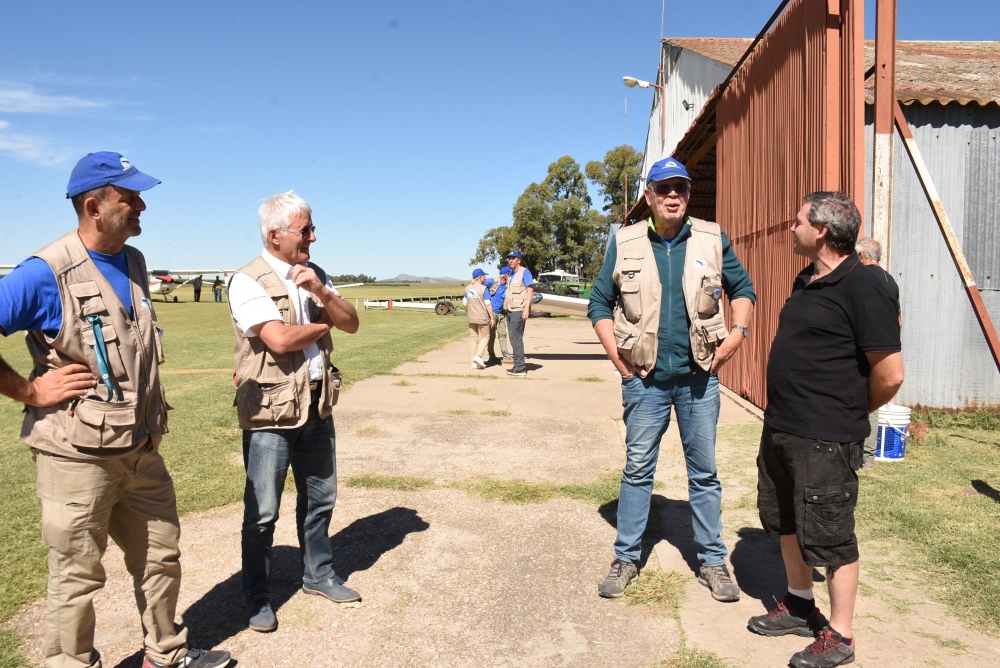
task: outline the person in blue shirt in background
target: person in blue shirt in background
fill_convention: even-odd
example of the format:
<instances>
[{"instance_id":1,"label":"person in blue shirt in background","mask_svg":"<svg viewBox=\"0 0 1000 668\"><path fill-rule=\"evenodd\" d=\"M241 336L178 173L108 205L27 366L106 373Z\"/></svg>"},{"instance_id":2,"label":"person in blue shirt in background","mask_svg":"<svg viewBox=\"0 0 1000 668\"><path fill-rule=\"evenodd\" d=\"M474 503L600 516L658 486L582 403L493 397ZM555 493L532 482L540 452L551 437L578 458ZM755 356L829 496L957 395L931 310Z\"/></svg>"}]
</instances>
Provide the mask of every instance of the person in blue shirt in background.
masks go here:
<instances>
[{"instance_id":1,"label":"person in blue shirt in background","mask_svg":"<svg viewBox=\"0 0 1000 668\"><path fill-rule=\"evenodd\" d=\"M498 279L487 279L486 286L489 291L495 326L491 329L488 350L489 357L487 365L500 364L504 362L510 363L513 359L508 344L508 334L506 320L503 313L503 304L505 299L508 279L512 273L510 267L501 267ZM496 355L494 343L498 340L502 358Z\"/></svg>"}]
</instances>

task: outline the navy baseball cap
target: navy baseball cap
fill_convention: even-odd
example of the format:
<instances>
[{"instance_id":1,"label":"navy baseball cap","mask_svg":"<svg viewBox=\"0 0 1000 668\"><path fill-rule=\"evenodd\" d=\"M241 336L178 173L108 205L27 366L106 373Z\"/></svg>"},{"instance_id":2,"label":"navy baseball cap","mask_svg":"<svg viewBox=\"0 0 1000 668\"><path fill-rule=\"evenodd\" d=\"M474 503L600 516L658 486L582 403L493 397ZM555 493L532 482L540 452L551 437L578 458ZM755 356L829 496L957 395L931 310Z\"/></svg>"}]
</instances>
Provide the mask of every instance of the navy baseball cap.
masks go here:
<instances>
[{"instance_id":1,"label":"navy baseball cap","mask_svg":"<svg viewBox=\"0 0 1000 668\"><path fill-rule=\"evenodd\" d=\"M499 274L502 275L512 275L512 271L509 266L505 266L500 269Z\"/></svg>"},{"instance_id":2,"label":"navy baseball cap","mask_svg":"<svg viewBox=\"0 0 1000 668\"><path fill-rule=\"evenodd\" d=\"M136 191L147 190L162 182L141 172L119 153L104 151L89 154L80 159L72 171L67 188L67 198L110 184Z\"/></svg>"},{"instance_id":3,"label":"navy baseball cap","mask_svg":"<svg viewBox=\"0 0 1000 668\"><path fill-rule=\"evenodd\" d=\"M647 185L652 182L657 181L662 181L671 178L679 177L690 181L691 179L684 165L672 157L669 157L662 160L655 162L648 172L646 181Z\"/></svg>"},{"instance_id":4,"label":"navy baseball cap","mask_svg":"<svg viewBox=\"0 0 1000 668\"><path fill-rule=\"evenodd\" d=\"M473 270L472 274L472 278L474 279L485 275L485 271L481 268L477 268Z\"/></svg>"},{"instance_id":5,"label":"navy baseball cap","mask_svg":"<svg viewBox=\"0 0 1000 668\"><path fill-rule=\"evenodd\" d=\"M515 257L519 259L521 258L521 254L517 251L511 251L507 256L507 258Z\"/></svg>"}]
</instances>

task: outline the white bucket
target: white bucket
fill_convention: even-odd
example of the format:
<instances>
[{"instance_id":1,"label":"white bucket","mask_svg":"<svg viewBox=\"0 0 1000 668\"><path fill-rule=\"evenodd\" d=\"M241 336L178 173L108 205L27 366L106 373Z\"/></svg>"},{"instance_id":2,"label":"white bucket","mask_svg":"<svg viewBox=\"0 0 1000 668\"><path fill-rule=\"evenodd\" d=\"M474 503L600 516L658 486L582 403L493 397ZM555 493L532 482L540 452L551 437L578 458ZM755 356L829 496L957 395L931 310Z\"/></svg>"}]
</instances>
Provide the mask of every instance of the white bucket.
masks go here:
<instances>
[{"instance_id":1,"label":"white bucket","mask_svg":"<svg viewBox=\"0 0 1000 668\"><path fill-rule=\"evenodd\" d=\"M886 404L878 410L878 426L875 459L882 461L900 461L904 458L911 413L910 408L893 404Z\"/></svg>"}]
</instances>

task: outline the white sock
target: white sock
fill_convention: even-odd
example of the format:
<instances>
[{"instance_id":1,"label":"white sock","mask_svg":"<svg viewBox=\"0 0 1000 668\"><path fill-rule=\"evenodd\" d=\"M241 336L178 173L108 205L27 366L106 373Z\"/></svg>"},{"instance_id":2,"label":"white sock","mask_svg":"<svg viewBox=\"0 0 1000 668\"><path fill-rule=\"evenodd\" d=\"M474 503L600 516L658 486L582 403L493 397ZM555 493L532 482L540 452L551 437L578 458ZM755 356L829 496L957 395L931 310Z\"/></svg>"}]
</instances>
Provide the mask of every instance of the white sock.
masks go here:
<instances>
[{"instance_id":1,"label":"white sock","mask_svg":"<svg viewBox=\"0 0 1000 668\"><path fill-rule=\"evenodd\" d=\"M788 589L789 593L803 599L810 600L814 600L814 596L812 588L801 590L795 589L789 586Z\"/></svg>"}]
</instances>

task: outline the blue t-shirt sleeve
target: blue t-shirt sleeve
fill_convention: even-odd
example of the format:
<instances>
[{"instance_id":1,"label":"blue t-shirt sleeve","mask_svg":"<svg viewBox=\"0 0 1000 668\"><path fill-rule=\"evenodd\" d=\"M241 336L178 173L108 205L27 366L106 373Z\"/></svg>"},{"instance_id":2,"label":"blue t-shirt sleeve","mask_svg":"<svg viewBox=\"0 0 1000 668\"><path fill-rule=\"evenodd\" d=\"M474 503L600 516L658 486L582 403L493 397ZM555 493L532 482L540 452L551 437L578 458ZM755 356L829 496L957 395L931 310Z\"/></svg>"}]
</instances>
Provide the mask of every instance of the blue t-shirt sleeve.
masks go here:
<instances>
[{"instance_id":1,"label":"blue t-shirt sleeve","mask_svg":"<svg viewBox=\"0 0 1000 668\"><path fill-rule=\"evenodd\" d=\"M61 301L55 276L46 262L36 257L31 257L21 263L0 281L0 325L7 336L19 331L38 330L53 335L59 331L62 320Z\"/></svg>"},{"instance_id":2,"label":"blue t-shirt sleeve","mask_svg":"<svg viewBox=\"0 0 1000 668\"><path fill-rule=\"evenodd\" d=\"M533 285L533 280L531 272L529 270L525 269L522 276L523 283L526 287Z\"/></svg>"}]
</instances>

